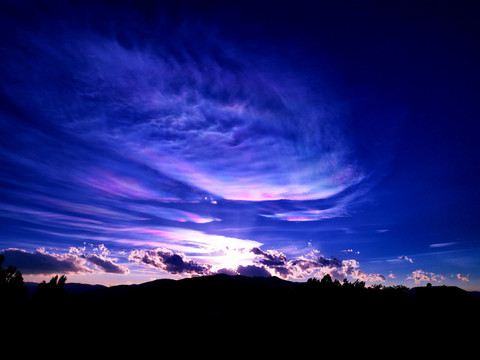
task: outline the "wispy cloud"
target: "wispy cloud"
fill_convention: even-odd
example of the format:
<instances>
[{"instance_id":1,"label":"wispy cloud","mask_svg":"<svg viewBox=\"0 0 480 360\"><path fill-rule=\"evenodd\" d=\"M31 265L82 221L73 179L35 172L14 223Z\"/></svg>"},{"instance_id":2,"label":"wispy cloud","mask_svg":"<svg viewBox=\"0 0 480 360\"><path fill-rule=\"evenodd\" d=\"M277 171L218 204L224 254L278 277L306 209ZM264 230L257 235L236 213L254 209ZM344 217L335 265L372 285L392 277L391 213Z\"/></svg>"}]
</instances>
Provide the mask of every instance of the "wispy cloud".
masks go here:
<instances>
[{"instance_id":1,"label":"wispy cloud","mask_svg":"<svg viewBox=\"0 0 480 360\"><path fill-rule=\"evenodd\" d=\"M55 48L42 46L41 39L31 34L30 42L38 53L38 66L49 67L50 73L38 73L32 86L43 88L30 106L41 103L44 118L55 118L57 126L72 137L93 146L100 145L138 165L154 169L168 178L226 199L255 201L284 199L297 200L321 199L337 194L364 179L364 171L349 159L350 145L334 114L318 106L306 87L286 73L282 76L267 66L247 67L243 65L251 56L233 45L215 58L203 54L195 59L195 44L189 40L191 32L185 33L178 29L175 44L160 46L156 50L124 47L115 39L88 33L75 33L78 42L58 42ZM146 184L144 177L117 175L105 168L97 168L76 178L77 182L114 196L140 198L173 197L159 182L156 188ZM71 79L75 86L58 91L50 78L60 74ZM68 56L68 63L58 63L55 69L49 66L49 59L59 56L60 51ZM51 173L49 165L29 162L27 166ZM206 37L207 45L218 49L218 37ZM176 47L176 52L165 52L167 46ZM213 31L207 27L202 27L202 33ZM18 81L25 82L28 78L19 76Z\"/></svg>"},{"instance_id":2,"label":"wispy cloud","mask_svg":"<svg viewBox=\"0 0 480 360\"><path fill-rule=\"evenodd\" d=\"M387 259L387 262L396 263L404 262L408 262L413 263L413 259L405 255L402 255L398 257L393 259Z\"/></svg>"},{"instance_id":3,"label":"wispy cloud","mask_svg":"<svg viewBox=\"0 0 480 360\"><path fill-rule=\"evenodd\" d=\"M438 248L447 247L457 244L457 242L446 242L444 243L438 243L430 244L429 247L434 248Z\"/></svg>"},{"instance_id":4,"label":"wispy cloud","mask_svg":"<svg viewBox=\"0 0 480 360\"><path fill-rule=\"evenodd\" d=\"M282 213L268 214L258 214L264 217L278 220L291 221L315 221L333 218L346 216L347 212L342 208L334 207L335 208L318 210L316 209L311 209L292 211Z\"/></svg>"},{"instance_id":5,"label":"wispy cloud","mask_svg":"<svg viewBox=\"0 0 480 360\"><path fill-rule=\"evenodd\" d=\"M181 222L190 222L202 224L203 223L207 223L215 221L220 221L222 220L214 217L201 215L193 213L188 211L176 209L171 207L167 207L144 204L125 204L125 208L129 210L138 212L147 216L155 217Z\"/></svg>"}]
</instances>

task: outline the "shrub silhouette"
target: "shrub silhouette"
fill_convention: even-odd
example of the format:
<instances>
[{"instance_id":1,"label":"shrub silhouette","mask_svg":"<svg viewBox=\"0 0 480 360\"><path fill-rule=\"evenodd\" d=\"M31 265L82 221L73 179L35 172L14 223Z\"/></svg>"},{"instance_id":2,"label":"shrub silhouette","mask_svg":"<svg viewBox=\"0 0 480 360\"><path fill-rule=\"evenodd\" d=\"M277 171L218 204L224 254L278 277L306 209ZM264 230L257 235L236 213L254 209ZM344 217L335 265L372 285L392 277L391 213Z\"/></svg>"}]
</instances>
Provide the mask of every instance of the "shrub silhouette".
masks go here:
<instances>
[{"instance_id":1,"label":"shrub silhouette","mask_svg":"<svg viewBox=\"0 0 480 360\"><path fill-rule=\"evenodd\" d=\"M11 265L6 268L2 268L2 264L5 260L5 256L0 254L0 302L5 303L16 303L23 302L27 298L28 289L24 286L24 282L22 274L16 267Z\"/></svg>"}]
</instances>

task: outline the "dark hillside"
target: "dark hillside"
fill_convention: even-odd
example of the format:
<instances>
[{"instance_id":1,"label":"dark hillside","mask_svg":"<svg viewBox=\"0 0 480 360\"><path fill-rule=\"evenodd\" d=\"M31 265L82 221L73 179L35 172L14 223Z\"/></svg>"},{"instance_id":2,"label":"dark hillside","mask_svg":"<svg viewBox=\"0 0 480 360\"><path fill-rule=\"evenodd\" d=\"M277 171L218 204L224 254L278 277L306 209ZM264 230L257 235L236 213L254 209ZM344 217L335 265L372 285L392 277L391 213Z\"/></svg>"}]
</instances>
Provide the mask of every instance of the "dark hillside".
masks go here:
<instances>
[{"instance_id":1,"label":"dark hillside","mask_svg":"<svg viewBox=\"0 0 480 360\"><path fill-rule=\"evenodd\" d=\"M332 282L329 276L321 280L313 279L300 283L274 278L217 275L177 280L158 280L141 284L97 288L79 293L64 293L27 301L18 312L24 319L19 322L16 313L5 314L4 324L41 331L43 324L79 333L93 329L107 333L123 334L148 328L157 329L148 335L161 333L184 334L218 332L223 335L241 329L285 336L288 331L318 332L324 334L347 334L355 329L355 334L365 336L373 331L379 336L402 332L407 328L419 332L438 333L454 329L459 335L479 320L480 298L456 287L417 287L413 289L402 287L378 287L367 288L363 282Z\"/></svg>"},{"instance_id":2,"label":"dark hillside","mask_svg":"<svg viewBox=\"0 0 480 360\"><path fill-rule=\"evenodd\" d=\"M347 321L367 322L374 317L379 321L406 321L420 318L427 320L431 314L441 313L448 318L478 314L480 298L468 295L466 291L453 287L416 287L413 292L404 287L378 288L366 288L362 282L338 284L314 279L301 283L287 281L274 277L269 278L222 275L216 275L178 280L158 280L138 285L118 286L100 289L72 296L69 300L75 307L100 311L106 316L114 318L120 314L130 318L142 313L148 313L148 319L174 322L211 322L256 321L268 318L283 322L298 322L306 319L336 323Z\"/></svg>"}]
</instances>

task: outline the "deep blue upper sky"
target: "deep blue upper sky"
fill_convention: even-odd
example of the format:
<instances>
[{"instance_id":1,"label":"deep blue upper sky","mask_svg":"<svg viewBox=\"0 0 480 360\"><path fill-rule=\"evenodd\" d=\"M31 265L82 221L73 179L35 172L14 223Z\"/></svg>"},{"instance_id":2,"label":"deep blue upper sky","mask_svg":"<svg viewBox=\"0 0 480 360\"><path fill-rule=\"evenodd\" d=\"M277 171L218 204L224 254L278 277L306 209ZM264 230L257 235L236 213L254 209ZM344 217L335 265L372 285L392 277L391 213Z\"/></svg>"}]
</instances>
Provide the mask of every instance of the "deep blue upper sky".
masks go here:
<instances>
[{"instance_id":1,"label":"deep blue upper sky","mask_svg":"<svg viewBox=\"0 0 480 360\"><path fill-rule=\"evenodd\" d=\"M330 273L333 277L387 285L444 284L480 290L479 152L477 143L480 87L479 6L473 1L294 1L117 1L1 1L0 17L0 251L6 255L6 263L18 266L27 280L41 280L53 274L66 273L70 281L111 284L147 281L154 278L205 275L219 272L264 276L273 275L297 281Z\"/></svg>"}]
</instances>

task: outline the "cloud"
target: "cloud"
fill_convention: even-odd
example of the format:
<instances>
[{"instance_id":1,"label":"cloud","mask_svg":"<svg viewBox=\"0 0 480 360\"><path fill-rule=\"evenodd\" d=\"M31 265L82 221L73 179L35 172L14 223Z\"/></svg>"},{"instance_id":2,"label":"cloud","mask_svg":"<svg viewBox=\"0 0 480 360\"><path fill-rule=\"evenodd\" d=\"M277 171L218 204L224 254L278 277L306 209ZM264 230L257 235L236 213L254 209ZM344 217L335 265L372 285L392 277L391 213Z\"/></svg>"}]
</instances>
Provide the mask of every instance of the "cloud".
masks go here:
<instances>
[{"instance_id":1,"label":"cloud","mask_svg":"<svg viewBox=\"0 0 480 360\"><path fill-rule=\"evenodd\" d=\"M348 249L344 250L341 250L341 252L347 253L358 254L356 255L360 254L360 251L355 251L352 249Z\"/></svg>"},{"instance_id":2,"label":"cloud","mask_svg":"<svg viewBox=\"0 0 480 360\"><path fill-rule=\"evenodd\" d=\"M440 243L430 244L429 247L434 248L446 247L451 246L457 244L457 242L447 242L445 243Z\"/></svg>"},{"instance_id":3,"label":"cloud","mask_svg":"<svg viewBox=\"0 0 480 360\"><path fill-rule=\"evenodd\" d=\"M356 279L367 282L385 282L386 280L385 276L381 274L367 273L364 271L359 269L359 262L355 260L351 259L352 260L342 260L342 269L338 272L342 275L346 275L350 276L354 279Z\"/></svg>"},{"instance_id":4,"label":"cloud","mask_svg":"<svg viewBox=\"0 0 480 360\"><path fill-rule=\"evenodd\" d=\"M90 273L93 271L85 265L86 260L76 255L70 254L52 254L40 249L33 252L17 249L7 249L0 252L5 255L5 264L16 266L24 275L39 274L47 275L50 274L62 274L85 273Z\"/></svg>"},{"instance_id":5,"label":"cloud","mask_svg":"<svg viewBox=\"0 0 480 360\"><path fill-rule=\"evenodd\" d=\"M106 273L123 274L127 274L129 273L129 269L127 268L114 263L112 260L93 254L91 255L83 255L84 258L98 267L104 272Z\"/></svg>"},{"instance_id":6,"label":"cloud","mask_svg":"<svg viewBox=\"0 0 480 360\"><path fill-rule=\"evenodd\" d=\"M45 275L52 274L70 274L93 273L99 272L104 273L125 274L129 274L129 269L119 265L107 257L108 251L104 245L101 245L93 251L96 252L101 251L101 254L90 253L86 252L86 248L70 248L69 252L60 254L48 252L43 249L38 249L32 252L18 249L8 249L1 251L5 256L7 264L16 266L23 274L28 275L41 274Z\"/></svg>"},{"instance_id":7,"label":"cloud","mask_svg":"<svg viewBox=\"0 0 480 360\"><path fill-rule=\"evenodd\" d=\"M147 46L125 46L118 37L65 27L61 36L53 39L30 32L23 38L37 56L36 67L27 67L18 72L17 58L27 57L19 49L4 66L11 80L19 84L18 88L43 89L39 92L16 94L14 88L8 91L44 119L55 119L57 129L73 139L91 146L111 149L109 156L127 158L132 171L111 171L103 161L90 162L94 156L91 152L80 168L78 159L68 165L76 170L69 179L104 196L128 199L178 199L170 183L176 182L192 190L192 197L200 198L195 189L227 199L256 201L285 199L296 200L324 199L339 193L365 179L364 169L351 159L352 145L338 118L339 109L331 99L322 103L319 91L312 97L308 82L302 82L300 77L285 69L280 59L266 54L269 65L255 59L240 44L228 43L212 27L196 22L185 28L169 29L172 35L159 42L152 38L142 40L151 43ZM59 152L55 161L39 165L24 156L25 165L62 179L61 161L67 154ZM144 168L155 170L165 181L151 182ZM51 153L47 137L39 142L40 153ZM205 34L200 45L190 35L196 31ZM54 79L59 77L67 79L60 90ZM51 61L60 57L65 60L52 66ZM55 47L47 42L55 40Z\"/></svg>"},{"instance_id":8,"label":"cloud","mask_svg":"<svg viewBox=\"0 0 480 360\"><path fill-rule=\"evenodd\" d=\"M237 267L236 272L240 275L254 277L254 276L263 277L269 277L272 275L265 268L260 266L251 265L243 266L241 265Z\"/></svg>"},{"instance_id":9,"label":"cloud","mask_svg":"<svg viewBox=\"0 0 480 360\"><path fill-rule=\"evenodd\" d=\"M329 258L319 255L317 251L313 251L306 255L294 259L288 260L286 256L278 251L272 250L264 251L258 248L254 248L251 250L257 257L254 262L268 270L273 274L285 278L291 277L299 279L314 275L321 276L329 274L336 278L342 280L348 276L364 281L386 281L385 277L380 274L370 274L360 270L358 261L354 260L341 260L332 256Z\"/></svg>"},{"instance_id":10,"label":"cloud","mask_svg":"<svg viewBox=\"0 0 480 360\"><path fill-rule=\"evenodd\" d=\"M209 216L200 215L187 211L176 209L171 207L167 207L157 206L145 204L125 204L127 209L141 213L145 215L166 219L181 222L189 222L201 224L216 221L220 221L220 219Z\"/></svg>"},{"instance_id":11,"label":"cloud","mask_svg":"<svg viewBox=\"0 0 480 360\"><path fill-rule=\"evenodd\" d=\"M440 282L446 279L445 276L442 275L424 271L419 269L412 272L411 275L407 276L406 280L414 280L415 284L419 284L422 282L429 282L431 281L436 282Z\"/></svg>"},{"instance_id":12,"label":"cloud","mask_svg":"<svg viewBox=\"0 0 480 360\"><path fill-rule=\"evenodd\" d=\"M459 280L468 282L469 280L469 275L463 275L459 273L456 276Z\"/></svg>"},{"instance_id":13,"label":"cloud","mask_svg":"<svg viewBox=\"0 0 480 360\"><path fill-rule=\"evenodd\" d=\"M387 259L386 261L391 263L395 263L408 262L413 263L413 259L409 258L408 256L402 255L396 258L392 259Z\"/></svg>"},{"instance_id":14,"label":"cloud","mask_svg":"<svg viewBox=\"0 0 480 360\"><path fill-rule=\"evenodd\" d=\"M157 268L171 274L194 275L207 275L211 274L210 270L211 266L207 264L199 264L192 260L188 260L183 253L175 253L169 249L161 248L150 250L133 250L129 255L128 259L135 262L145 264L155 268Z\"/></svg>"},{"instance_id":15,"label":"cloud","mask_svg":"<svg viewBox=\"0 0 480 360\"><path fill-rule=\"evenodd\" d=\"M413 260L404 255L400 256L397 258L400 260L406 261L412 263L413 263Z\"/></svg>"},{"instance_id":16,"label":"cloud","mask_svg":"<svg viewBox=\"0 0 480 360\"><path fill-rule=\"evenodd\" d=\"M282 266L286 265L287 261L287 259L286 255L280 252L274 250L270 250L264 251L259 248L253 248L252 247L251 252L256 255L258 255L262 258L258 261L262 264L268 266Z\"/></svg>"},{"instance_id":17,"label":"cloud","mask_svg":"<svg viewBox=\"0 0 480 360\"><path fill-rule=\"evenodd\" d=\"M315 221L333 218L346 216L347 212L342 208L338 207L333 207L335 208L321 210L313 209L302 210L271 214L258 214L264 217L278 220L289 221Z\"/></svg>"}]
</instances>

